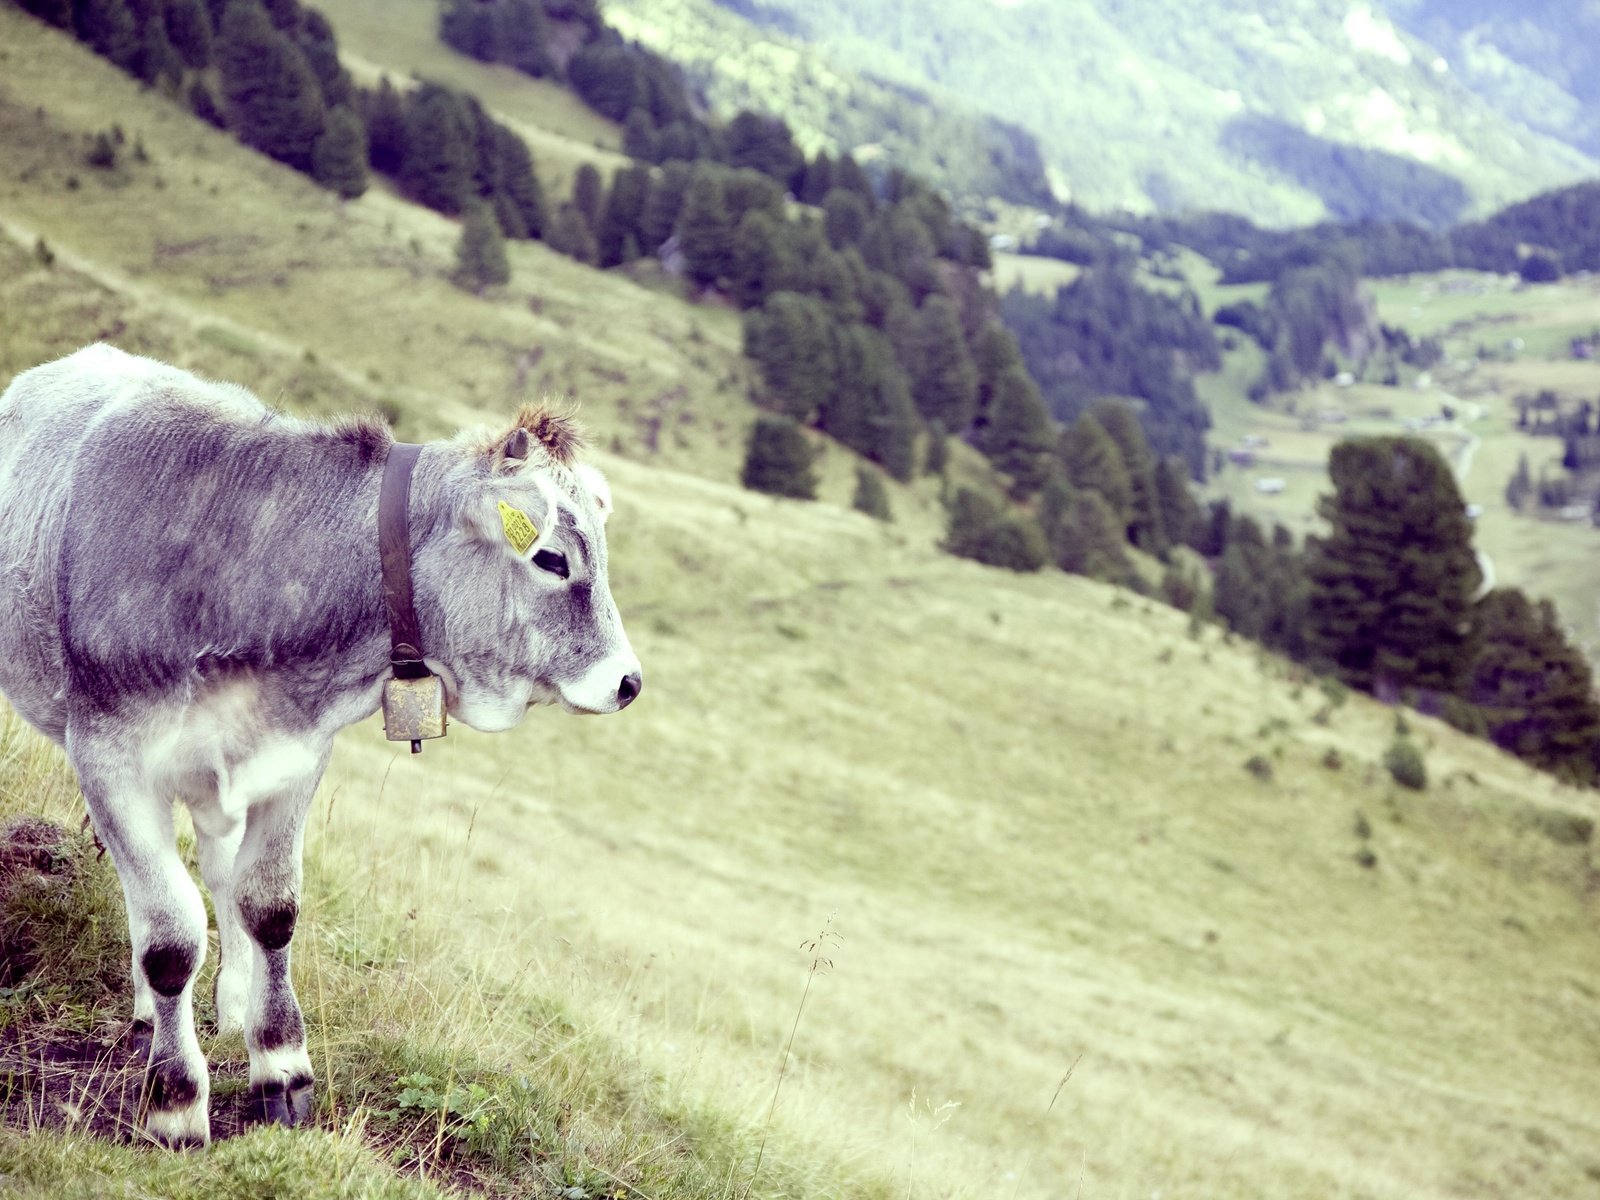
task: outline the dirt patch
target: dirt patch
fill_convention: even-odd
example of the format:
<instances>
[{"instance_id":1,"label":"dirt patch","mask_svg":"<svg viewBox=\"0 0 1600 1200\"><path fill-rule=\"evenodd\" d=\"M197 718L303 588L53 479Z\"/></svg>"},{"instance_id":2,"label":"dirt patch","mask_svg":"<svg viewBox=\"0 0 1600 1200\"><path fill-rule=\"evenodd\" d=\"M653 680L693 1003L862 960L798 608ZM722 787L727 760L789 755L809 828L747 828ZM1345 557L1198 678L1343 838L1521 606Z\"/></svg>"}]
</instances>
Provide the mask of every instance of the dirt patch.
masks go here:
<instances>
[{"instance_id":1,"label":"dirt patch","mask_svg":"<svg viewBox=\"0 0 1600 1200\"><path fill-rule=\"evenodd\" d=\"M0 1030L0 1118L7 1127L25 1130L44 1128L82 1130L116 1141L142 1142L147 1140L138 1125L147 1043L128 1036L124 1029L92 1034L73 1034L23 1023ZM214 1141L235 1136L251 1124L247 1063L215 1062L211 1064L211 1130Z\"/></svg>"}]
</instances>

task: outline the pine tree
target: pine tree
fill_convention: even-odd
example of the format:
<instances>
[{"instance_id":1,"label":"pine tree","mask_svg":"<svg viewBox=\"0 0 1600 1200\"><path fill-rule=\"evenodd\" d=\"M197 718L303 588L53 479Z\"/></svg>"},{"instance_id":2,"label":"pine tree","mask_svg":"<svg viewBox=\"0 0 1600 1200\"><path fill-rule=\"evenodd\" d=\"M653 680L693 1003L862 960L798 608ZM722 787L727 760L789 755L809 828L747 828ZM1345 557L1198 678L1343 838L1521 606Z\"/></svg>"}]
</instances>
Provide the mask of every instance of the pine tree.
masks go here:
<instances>
[{"instance_id":1,"label":"pine tree","mask_svg":"<svg viewBox=\"0 0 1600 1200\"><path fill-rule=\"evenodd\" d=\"M1546 600L1535 605L1518 589L1495 589L1478 604L1474 614L1479 650L1469 670L1463 695L1483 713L1487 735L1500 747L1534 764L1584 783L1593 781L1600 738L1600 705L1596 701L1591 670L1582 654L1568 640L1552 605Z\"/></svg>"},{"instance_id":2,"label":"pine tree","mask_svg":"<svg viewBox=\"0 0 1600 1200\"><path fill-rule=\"evenodd\" d=\"M680 162L667 164L652 183L641 221L641 245L649 254L655 254L672 235L681 213L692 172L688 165Z\"/></svg>"},{"instance_id":3,"label":"pine tree","mask_svg":"<svg viewBox=\"0 0 1600 1200\"><path fill-rule=\"evenodd\" d=\"M1090 411L1117 444L1128 473L1131 489L1131 500L1128 537L1133 544L1149 553L1163 555L1168 545L1168 538L1161 522L1161 509L1156 491L1155 460L1136 415L1129 405L1113 400L1105 400L1095 405Z\"/></svg>"},{"instance_id":4,"label":"pine tree","mask_svg":"<svg viewBox=\"0 0 1600 1200\"><path fill-rule=\"evenodd\" d=\"M498 161L499 186L495 198L503 229L519 225L528 238L543 238L547 219L545 198L530 151L521 136L505 126L496 124L493 131L492 146ZM515 214L515 220L510 220L504 211L509 207Z\"/></svg>"},{"instance_id":5,"label":"pine tree","mask_svg":"<svg viewBox=\"0 0 1600 1200\"><path fill-rule=\"evenodd\" d=\"M54 26L64 29L71 28L73 24L73 0L21 0L21 6L24 10Z\"/></svg>"},{"instance_id":6,"label":"pine tree","mask_svg":"<svg viewBox=\"0 0 1600 1200\"><path fill-rule=\"evenodd\" d=\"M796 197L804 204L815 206L823 205L827 195L833 187L833 161L825 150L818 152L814 159L807 164Z\"/></svg>"},{"instance_id":7,"label":"pine tree","mask_svg":"<svg viewBox=\"0 0 1600 1200\"><path fill-rule=\"evenodd\" d=\"M748 308L760 306L770 294L793 287L799 270L790 252L787 231L779 220L761 210L745 214L735 232L730 252L729 285L730 294L741 307Z\"/></svg>"},{"instance_id":8,"label":"pine tree","mask_svg":"<svg viewBox=\"0 0 1600 1200\"><path fill-rule=\"evenodd\" d=\"M833 338L837 365L834 390L822 405L817 425L831 436L882 465L893 477L907 482L914 472L916 436L920 426L905 377L894 361L892 350L882 334L863 325L836 327Z\"/></svg>"},{"instance_id":9,"label":"pine tree","mask_svg":"<svg viewBox=\"0 0 1600 1200\"><path fill-rule=\"evenodd\" d=\"M622 168L616 172L601 212L596 234L599 254L599 262L602 267L615 267L631 260L628 251L631 244L633 258L638 256L641 221L650 186L649 169L642 166Z\"/></svg>"},{"instance_id":10,"label":"pine tree","mask_svg":"<svg viewBox=\"0 0 1600 1200\"><path fill-rule=\"evenodd\" d=\"M546 240L551 248L580 262L593 265L598 263L599 251L595 236L581 212L572 203L562 204Z\"/></svg>"},{"instance_id":11,"label":"pine tree","mask_svg":"<svg viewBox=\"0 0 1600 1200\"><path fill-rule=\"evenodd\" d=\"M1023 572L1038 571L1050 561L1050 547L1037 522L1026 514L1008 513L1001 503L988 495L962 487L953 498L949 510L944 548L950 553L988 565Z\"/></svg>"},{"instance_id":12,"label":"pine tree","mask_svg":"<svg viewBox=\"0 0 1600 1200\"><path fill-rule=\"evenodd\" d=\"M165 22L160 19L151 19L145 23L136 72L141 81L150 86L159 87L164 84L170 89L169 94L175 94L183 75L183 61L168 39Z\"/></svg>"},{"instance_id":13,"label":"pine tree","mask_svg":"<svg viewBox=\"0 0 1600 1200\"><path fill-rule=\"evenodd\" d=\"M755 169L787 186L799 177L805 166L804 156L795 145L788 125L779 118L763 116L743 109L723 129L724 160L730 167Z\"/></svg>"},{"instance_id":14,"label":"pine tree","mask_svg":"<svg viewBox=\"0 0 1600 1200\"><path fill-rule=\"evenodd\" d=\"M1133 490L1127 467L1117 444L1093 415L1085 413L1062 433L1058 446L1058 455L1069 483L1074 489L1097 493L1107 503L1119 522L1124 534L1132 515Z\"/></svg>"},{"instance_id":15,"label":"pine tree","mask_svg":"<svg viewBox=\"0 0 1600 1200\"><path fill-rule=\"evenodd\" d=\"M876 199L870 182L863 170L852 156L847 154L834 161L831 182L832 186L854 192L867 202L869 210L875 207Z\"/></svg>"},{"instance_id":16,"label":"pine tree","mask_svg":"<svg viewBox=\"0 0 1600 1200\"><path fill-rule=\"evenodd\" d=\"M604 184L597 168L591 163L585 162L579 166L574 179L572 204L582 216L592 231L597 230L604 193Z\"/></svg>"},{"instance_id":17,"label":"pine tree","mask_svg":"<svg viewBox=\"0 0 1600 1200\"><path fill-rule=\"evenodd\" d=\"M813 470L814 454L799 426L791 420L781 417L759 416L751 429L741 480L745 488L770 494L806 500L816 499L817 478Z\"/></svg>"},{"instance_id":18,"label":"pine tree","mask_svg":"<svg viewBox=\"0 0 1600 1200\"><path fill-rule=\"evenodd\" d=\"M424 84L409 96L406 106L406 154L399 173L399 182L406 192L420 203L448 215L459 213L469 197L474 157L466 112L454 95L438 85Z\"/></svg>"},{"instance_id":19,"label":"pine tree","mask_svg":"<svg viewBox=\"0 0 1600 1200\"><path fill-rule=\"evenodd\" d=\"M552 74L555 68L548 49L549 30L543 6L535 0L508 0L495 8L499 60L530 76L540 77Z\"/></svg>"},{"instance_id":20,"label":"pine tree","mask_svg":"<svg viewBox=\"0 0 1600 1200\"><path fill-rule=\"evenodd\" d=\"M325 114L320 87L302 52L285 36L276 30L259 0L232 0L224 14L216 51L229 125L245 144L296 169L307 172L311 168L313 148L324 128Z\"/></svg>"},{"instance_id":21,"label":"pine tree","mask_svg":"<svg viewBox=\"0 0 1600 1200\"><path fill-rule=\"evenodd\" d=\"M355 90L349 75L340 61L336 36L325 16L313 9L307 9L299 26L294 40L317 80L325 106L330 110L340 106L352 106L355 101Z\"/></svg>"},{"instance_id":22,"label":"pine tree","mask_svg":"<svg viewBox=\"0 0 1600 1200\"><path fill-rule=\"evenodd\" d=\"M1191 487L1187 468L1181 458L1175 455L1167 455L1157 463L1155 473L1155 490L1162 526L1173 543L1201 549L1205 533L1205 518Z\"/></svg>"},{"instance_id":23,"label":"pine tree","mask_svg":"<svg viewBox=\"0 0 1600 1200\"><path fill-rule=\"evenodd\" d=\"M647 109L636 105L629 113L624 124L623 143L623 152L636 160L649 163L658 161L660 145L654 124Z\"/></svg>"},{"instance_id":24,"label":"pine tree","mask_svg":"<svg viewBox=\"0 0 1600 1200\"><path fill-rule=\"evenodd\" d=\"M987 420L978 437L978 449L1002 472L1011 477L1014 497L1021 498L1031 495L1043 485L1051 471L1057 434L1036 386L1023 368L1018 365L1005 372L995 385Z\"/></svg>"},{"instance_id":25,"label":"pine tree","mask_svg":"<svg viewBox=\"0 0 1600 1200\"><path fill-rule=\"evenodd\" d=\"M709 169L696 172L684 198L683 207L677 222L676 231L689 279L700 287L710 286L727 273L731 264L730 248L732 229L725 203L720 178Z\"/></svg>"},{"instance_id":26,"label":"pine tree","mask_svg":"<svg viewBox=\"0 0 1600 1200\"><path fill-rule=\"evenodd\" d=\"M133 14L124 0L73 0L73 25L77 36L97 54L109 60L124 71L132 72L136 70L141 51L141 41Z\"/></svg>"},{"instance_id":27,"label":"pine tree","mask_svg":"<svg viewBox=\"0 0 1600 1200\"><path fill-rule=\"evenodd\" d=\"M852 500L853 508L875 519L886 522L891 521L892 515L887 490L879 471L865 464L858 464L856 470L856 486Z\"/></svg>"},{"instance_id":28,"label":"pine tree","mask_svg":"<svg viewBox=\"0 0 1600 1200\"><path fill-rule=\"evenodd\" d=\"M409 147L405 107L399 94L386 75L381 77L377 90L363 92L361 96L363 117L368 139L368 158L371 169L394 177L401 172Z\"/></svg>"},{"instance_id":29,"label":"pine tree","mask_svg":"<svg viewBox=\"0 0 1600 1200\"><path fill-rule=\"evenodd\" d=\"M1050 546L1053 560L1063 571L1109 582L1125 582L1131 574L1121 520L1098 492L1074 489L1062 474L1056 473L1046 484L1040 495L1041 518Z\"/></svg>"},{"instance_id":30,"label":"pine tree","mask_svg":"<svg viewBox=\"0 0 1600 1200\"><path fill-rule=\"evenodd\" d=\"M478 0L452 0L440 13L439 38L457 51L484 62L502 62L502 49L500 43L500 26L496 19L495 8Z\"/></svg>"},{"instance_id":31,"label":"pine tree","mask_svg":"<svg viewBox=\"0 0 1600 1200\"><path fill-rule=\"evenodd\" d=\"M356 114L347 107L340 106L329 112L323 134L316 141L313 152L312 175L319 184L344 199L353 199L363 194L367 187L367 143L366 134Z\"/></svg>"},{"instance_id":32,"label":"pine tree","mask_svg":"<svg viewBox=\"0 0 1600 1200\"><path fill-rule=\"evenodd\" d=\"M977 372L966 346L957 307L947 296L935 295L928 298L917 314L912 340L915 349L909 361L902 359L912 380L914 400L925 419L938 422L948 430L959 433L965 430L976 414Z\"/></svg>"},{"instance_id":33,"label":"pine tree","mask_svg":"<svg viewBox=\"0 0 1600 1200\"><path fill-rule=\"evenodd\" d=\"M210 65L212 55L212 26L202 0L165 0L164 17L168 39L186 67L197 70Z\"/></svg>"},{"instance_id":34,"label":"pine tree","mask_svg":"<svg viewBox=\"0 0 1600 1200\"><path fill-rule=\"evenodd\" d=\"M838 377L833 322L826 308L817 299L791 292L777 292L759 309L745 314L745 352L761 369L767 397L788 417L801 422L810 422L835 394Z\"/></svg>"},{"instance_id":35,"label":"pine tree","mask_svg":"<svg viewBox=\"0 0 1600 1200\"><path fill-rule=\"evenodd\" d=\"M486 287L505 284L510 281L511 273L504 239L497 221L489 207L481 203L474 203L466 210L456 252L457 263L456 282L480 295Z\"/></svg>"},{"instance_id":36,"label":"pine tree","mask_svg":"<svg viewBox=\"0 0 1600 1200\"><path fill-rule=\"evenodd\" d=\"M1472 548L1472 528L1451 470L1431 444L1404 437L1376 437L1341 442L1330 454L1330 471L1335 491L1321 500L1319 510L1330 532L1310 545L1307 639L1311 654L1332 666L1346 684L1388 695L1410 687L1445 694L1454 693L1470 658L1468 627L1471 599L1481 577Z\"/></svg>"}]
</instances>

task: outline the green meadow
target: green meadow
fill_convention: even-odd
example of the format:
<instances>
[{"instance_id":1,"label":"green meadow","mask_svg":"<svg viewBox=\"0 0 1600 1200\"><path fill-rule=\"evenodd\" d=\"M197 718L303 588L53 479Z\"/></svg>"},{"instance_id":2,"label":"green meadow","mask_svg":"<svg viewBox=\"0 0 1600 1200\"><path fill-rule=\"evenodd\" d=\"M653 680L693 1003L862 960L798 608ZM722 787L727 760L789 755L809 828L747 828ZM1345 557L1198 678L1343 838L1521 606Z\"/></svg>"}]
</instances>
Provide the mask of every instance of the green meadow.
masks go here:
<instances>
[{"instance_id":1,"label":"green meadow","mask_svg":"<svg viewBox=\"0 0 1600 1200\"><path fill-rule=\"evenodd\" d=\"M478 298L449 284L457 226L378 190L343 206L7 7L0 11L0 377L101 336L251 388L298 412L381 411L413 439L502 419L527 396L575 398L618 499L610 531L613 588L649 684L625 715L585 720L538 711L516 732L490 737L459 729L413 758L370 721L343 734L311 822L295 971L320 1084L312 1128L240 1132L199 1154L169 1155L131 1139L125 1099L137 1073L115 1049L130 1006L116 881L79 829L83 805L61 756L7 712L0 716L0 818L43 817L63 830L39 868L0 848L0 936L34 949L35 971L0 990L0 1176L6 1196L690 1197L1320 1197L1593 1196L1600 1173L1597 801L1430 719L1380 707L1151 600L1077 577L996 572L940 553L936 484L891 485L892 524L849 511L854 458L830 449L818 504L756 497L735 484L750 409L736 313L688 304L659 276L588 270L535 244L512 245L512 283ZM447 70L412 4L394 6L394 60L378 5L342 0L326 8L350 52L394 74ZM548 89L500 75L485 103L574 146L615 145ZM1361 388L1317 396L1359 425L1403 418L1430 402ZM1278 409L1261 414L1286 462L1315 462L1324 432ZM146 153L108 173L83 164L84 139L117 123ZM1401 788L1382 764L1400 722L1426 759L1426 788ZM243 1087L243 1044L210 1038L216 1104ZM1245 417L1218 411L1219 436L1242 436Z\"/></svg>"}]
</instances>

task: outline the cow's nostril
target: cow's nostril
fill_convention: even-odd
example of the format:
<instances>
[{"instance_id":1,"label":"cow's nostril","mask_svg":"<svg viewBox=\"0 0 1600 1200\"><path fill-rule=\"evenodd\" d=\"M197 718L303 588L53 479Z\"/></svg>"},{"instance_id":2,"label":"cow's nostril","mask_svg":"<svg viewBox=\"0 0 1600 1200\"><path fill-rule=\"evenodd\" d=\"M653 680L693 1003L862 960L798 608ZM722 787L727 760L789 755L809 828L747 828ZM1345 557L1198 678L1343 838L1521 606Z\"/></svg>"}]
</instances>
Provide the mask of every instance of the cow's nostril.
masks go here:
<instances>
[{"instance_id":1,"label":"cow's nostril","mask_svg":"<svg viewBox=\"0 0 1600 1200\"><path fill-rule=\"evenodd\" d=\"M625 707L634 700L642 689L642 674L636 671L624 677L619 687L618 694L619 707Z\"/></svg>"}]
</instances>

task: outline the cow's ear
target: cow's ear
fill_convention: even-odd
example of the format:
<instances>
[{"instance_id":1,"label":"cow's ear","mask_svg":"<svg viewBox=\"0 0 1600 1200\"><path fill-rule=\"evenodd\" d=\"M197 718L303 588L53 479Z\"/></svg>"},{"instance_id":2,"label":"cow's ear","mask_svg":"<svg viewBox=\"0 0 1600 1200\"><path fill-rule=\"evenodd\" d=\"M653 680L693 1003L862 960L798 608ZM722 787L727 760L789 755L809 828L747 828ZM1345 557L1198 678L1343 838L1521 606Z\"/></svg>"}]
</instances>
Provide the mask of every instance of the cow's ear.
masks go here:
<instances>
[{"instance_id":1,"label":"cow's ear","mask_svg":"<svg viewBox=\"0 0 1600 1200\"><path fill-rule=\"evenodd\" d=\"M505 552L520 560L529 560L545 533L552 506L544 489L516 489L485 488L473 491L460 511L460 523L469 536L476 540L503 548Z\"/></svg>"},{"instance_id":2,"label":"cow's ear","mask_svg":"<svg viewBox=\"0 0 1600 1200\"><path fill-rule=\"evenodd\" d=\"M613 506L612 497L608 482L605 477L598 469L587 463L579 463L575 469L580 481L587 489L592 497L601 517L602 523L606 521L610 514Z\"/></svg>"}]
</instances>

